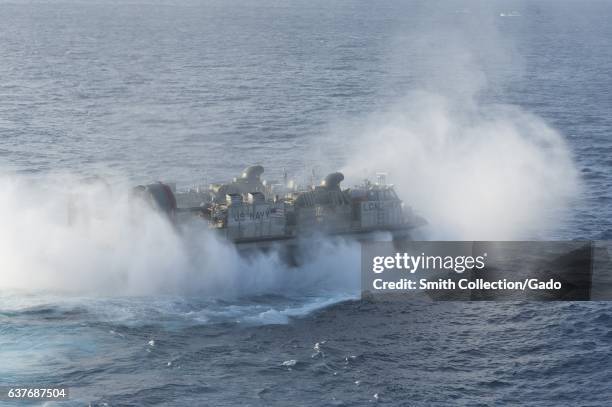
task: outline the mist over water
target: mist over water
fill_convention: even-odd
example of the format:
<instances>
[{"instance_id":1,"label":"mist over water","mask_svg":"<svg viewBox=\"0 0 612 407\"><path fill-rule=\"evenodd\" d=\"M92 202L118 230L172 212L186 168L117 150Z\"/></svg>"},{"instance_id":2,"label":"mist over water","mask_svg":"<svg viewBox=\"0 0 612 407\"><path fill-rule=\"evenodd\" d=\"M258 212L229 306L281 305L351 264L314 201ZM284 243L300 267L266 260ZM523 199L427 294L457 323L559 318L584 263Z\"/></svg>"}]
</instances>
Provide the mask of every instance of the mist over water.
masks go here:
<instances>
[{"instance_id":1,"label":"mist over water","mask_svg":"<svg viewBox=\"0 0 612 407\"><path fill-rule=\"evenodd\" d=\"M344 170L350 178L357 179L366 171L373 173L385 168L403 199L430 222L425 235L429 239L452 240L509 240L541 236L560 221L563 209L579 190L578 174L569 149L562 135L545 123L542 119L515 106L493 105L482 105L424 92L414 92L389 112L372 116L353 140L353 153Z\"/></svg>"}]
</instances>

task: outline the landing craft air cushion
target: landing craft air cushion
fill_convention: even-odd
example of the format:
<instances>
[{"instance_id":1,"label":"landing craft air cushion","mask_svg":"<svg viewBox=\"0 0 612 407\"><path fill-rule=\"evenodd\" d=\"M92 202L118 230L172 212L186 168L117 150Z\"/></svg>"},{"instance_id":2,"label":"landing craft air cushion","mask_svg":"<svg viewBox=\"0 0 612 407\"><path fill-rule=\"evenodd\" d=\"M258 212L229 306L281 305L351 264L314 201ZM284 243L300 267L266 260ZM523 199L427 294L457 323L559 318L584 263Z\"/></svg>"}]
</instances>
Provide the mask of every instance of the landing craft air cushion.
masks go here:
<instances>
[{"instance_id":1,"label":"landing craft air cushion","mask_svg":"<svg viewBox=\"0 0 612 407\"><path fill-rule=\"evenodd\" d=\"M344 175L338 171L325 177L319 185L302 188L296 187L294 182L285 178L283 183L271 183L261 179L264 167L257 165L246 168L240 176L227 183L213 184L207 189L195 188L177 192L173 186L159 182L134 188L134 194L143 198L157 209L167 214L172 221L178 223L196 218L202 221L206 227L215 231L224 238L234 243L240 248L265 248L277 242L313 237L317 235L338 235L365 241L379 232L389 232L394 239L408 239L412 230L427 223L399 199L392 185L387 185L382 174L375 183L366 180L362 185L353 188L341 189L340 184L344 179Z\"/></svg>"}]
</instances>

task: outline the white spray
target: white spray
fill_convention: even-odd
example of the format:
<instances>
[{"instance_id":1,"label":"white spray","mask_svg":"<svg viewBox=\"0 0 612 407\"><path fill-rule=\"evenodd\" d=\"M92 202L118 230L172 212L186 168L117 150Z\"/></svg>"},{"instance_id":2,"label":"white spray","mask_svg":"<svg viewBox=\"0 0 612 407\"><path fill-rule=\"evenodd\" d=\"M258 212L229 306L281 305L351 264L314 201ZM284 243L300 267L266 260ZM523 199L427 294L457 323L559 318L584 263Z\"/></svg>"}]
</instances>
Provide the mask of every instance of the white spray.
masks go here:
<instances>
[{"instance_id":1,"label":"white spray","mask_svg":"<svg viewBox=\"0 0 612 407\"><path fill-rule=\"evenodd\" d=\"M392 179L404 199L427 218L430 223L428 239L515 239L535 236L555 220L553 214L559 212L577 190L577 176L569 150L560 135L540 119L515 107L501 106L473 107L467 108L441 96L427 93L415 93L410 100L392 112L373 118L364 130L345 172L353 179L360 177L365 169L372 171L384 169L392 174Z\"/></svg>"},{"instance_id":2,"label":"white spray","mask_svg":"<svg viewBox=\"0 0 612 407\"><path fill-rule=\"evenodd\" d=\"M162 216L140 203L128 200L127 185L110 186L102 182L82 183L68 177L49 176L41 182L31 183L24 178L0 177L0 185L5 197L0 204L0 289L46 290L117 295L190 294L227 298L268 293L303 294L326 291L347 292L358 291L359 280L359 250L357 244L332 242L323 243L318 249L320 255L297 269L289 268L274 251L245 259L238 254L233 246L220 240L202 224L180 230L174 227Z\"/></svg>"}]
</instances>

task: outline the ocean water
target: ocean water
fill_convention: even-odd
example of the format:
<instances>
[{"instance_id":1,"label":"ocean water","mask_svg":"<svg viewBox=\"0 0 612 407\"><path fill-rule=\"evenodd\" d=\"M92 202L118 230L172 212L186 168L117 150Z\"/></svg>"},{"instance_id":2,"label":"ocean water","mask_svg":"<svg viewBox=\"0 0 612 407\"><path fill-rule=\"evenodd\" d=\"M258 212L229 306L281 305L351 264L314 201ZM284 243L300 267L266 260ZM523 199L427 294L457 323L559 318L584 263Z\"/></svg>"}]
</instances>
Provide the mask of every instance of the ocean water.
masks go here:
<instances>
[{"instance_id":1,"label":"ocean water","mask_svg":"<svg viewBox=\"0 0 612 407\"><path fill-rule=\"evenodd\" d=\"M359 251L355 242L323 242L303 266L288 268L273 253L244 259L232 248L196 230L178 234L149 212L135 227L127 218L122 200L129 185L159 179L176 181L180 187L234 177L248 164L263 163L268 178L281 177L284 170L301 180L342 169L351 182L364 175L361 169L388 170L402 197L431 222L418 238L481 238L610 239L612 231L612 71L611 24L612 4L606 1L481 1L416 2L304 1L70 1L0 2L0 184L5 192L0 205L0 385L65 385L71 388L70 405L500 405L608 405L612 397L612 307L605 303L427 303L367 302L359 299ZM94 199L83 223L68 228L64 216L66 191ZM114 192L101 199L86 180L101 176Z\"/></svg>"}]
</instances>

